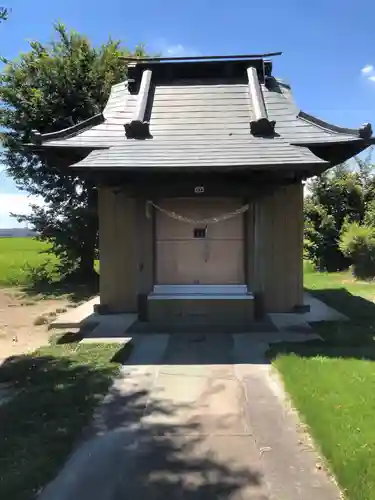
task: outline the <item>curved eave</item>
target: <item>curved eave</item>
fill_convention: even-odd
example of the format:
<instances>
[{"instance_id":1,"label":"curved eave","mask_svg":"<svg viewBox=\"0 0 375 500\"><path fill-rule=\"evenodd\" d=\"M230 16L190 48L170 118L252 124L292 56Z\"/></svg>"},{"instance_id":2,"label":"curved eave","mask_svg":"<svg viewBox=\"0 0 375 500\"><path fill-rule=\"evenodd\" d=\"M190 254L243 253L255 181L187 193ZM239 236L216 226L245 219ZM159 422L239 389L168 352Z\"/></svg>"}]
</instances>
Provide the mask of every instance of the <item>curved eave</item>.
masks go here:
<instances>
[{"instance_id":1,"label":"curved eave","mask_svg":"<svg viewBox=\"0 0 375 500\"><path fill-rule=\"evenodd\" d=\"M372 136L372 129L371 124L366 124L358 129L340 127L320 119L301 110L298 114L298 119L302 120L327 132L327 138L318 139L294 141L291 144L295 146L306 147L315 155L319 158L330 163L331 167L343 163L375 143L375 137Z\"/></svg>"},{"instance_id":2,"label":"curved eave","mask_svg":"<svg viewBox=\"0 0 375 500\"><path fill-rule=\"evenodd\" d=\"M309 114L302 111L298 112L298 118L308 122L318 127L323 129L332 134L333 133L342 136L346 136L348 140L357 138L366 140L372 138L372 129L371 125L367 123L358 129L340 127ZM346 137L341 138L345 140Z\"/></svg>"},{"instance_id":3,"label":"curved eave","mask_svg":"<svg viewBox=\"0 0 375 500\"><path fill-rule=\"evenodd\" d=\"M375 138L371 138L367 140L359 139L354 141L320 144L312 144L308 145L309 150L316 156L324 160L329 162L331 166L334 166L345 162L351 158L359 154L368 147L375 143Z\"/></svg>"},{"instance_id":4,"label":"curved eave","mask_svg":"<svg viewBox=\"0 0 375 500\"><path fill-rule=\"evenodd\" d=\"M344 141L332 142L327 142L295 143L292 145L308 148L315 156L329 163L331 167L345 162L351 158L359 154L367 148L374 144L375 144L375 138L373 137L367 140L359 139L355 139Z\"/></svg>"},{"instance_id":5,"label":"curved eave","mask_svg":"<svg viewBox=\"0 0 375 500\"><path fill-rule=\"evenodd\" d=\"M77 124L67 128L58 131L42 134L36 131L32 131L31 139L34 146L48 146L49 141L55 141L68 139L75 136L92 127L100 124L104 122L104 117L102 112ZM57 147L59 146L54 144L53 147Z\"/></svg>"}]
</instances>

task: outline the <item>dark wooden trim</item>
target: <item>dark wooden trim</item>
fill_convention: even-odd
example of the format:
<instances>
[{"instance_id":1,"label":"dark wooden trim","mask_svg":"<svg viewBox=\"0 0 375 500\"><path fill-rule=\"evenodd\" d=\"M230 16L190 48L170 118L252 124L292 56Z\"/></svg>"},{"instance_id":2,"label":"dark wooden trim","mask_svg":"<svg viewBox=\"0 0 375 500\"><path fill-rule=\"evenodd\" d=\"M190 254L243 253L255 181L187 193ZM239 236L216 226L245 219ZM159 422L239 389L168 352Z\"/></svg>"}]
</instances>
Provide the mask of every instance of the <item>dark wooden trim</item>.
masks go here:
<instances>
[{"instance_id":1,"label":"dark wooden trim","mask_svg":"<svg viewBox=\"0 0 375 500\"><path fill-rule=\"evenodd\" d=\"M187 60L183 62L166 61L162 62L158 61L149 61L133 62L128 65L128 88L131 93L137 93L140 86L141 76L144 69L152 70L154 83L169 85L175 85L177 81L185 80L204 79L207 83L209 79L215 79L220 78L221 81L227 81L232 83L239 82L246 82L246 67L251 66L256 68L260 80L263 84L265 78L265 74L270 75L272 71L272 62L259 57L259 58L236 59L228 60L223 59L215 60Z\"/></svg>"},{"instance_id":2,"label":"dark wooden trim","mask_svg":"<svg viewBox=\"0 0 375 500\"><path fill-rule=\"evenodd\" d=\"M311 307L310 306L309 304L298 304L294 306L293 311L295 313L302 314L310 312Z\"/></svg>"},{"instance_id":3,"label":"dark wooden trim","mask_svg":"<svg viewBox=\"0 0 375 500\"><path fill-rule=\"evenodd\" d=\"M264 296L262 292L256 291L258 292L254 292L254 319L256 320L260 320L264 318L265 316L265 309Z\"/></svg>"},{"instance_id":4,"label":"dark wooden trim","mask_svg":"<svg viewBox=\"0 0 375 500\"><path fill-rule=\"evenodd\" d=\"M156 210L150 204L149 209L151 211L152 223L152 266L153 286L158 283L157 282L157 254L156 221Z\"/></svg>"},{"instance_id":5,"label":"dark wooden trim","mask_svg":"<svg viewBox=\"0 0 375 500\"><path fill-rule=\"evenodd\" d=\"M251 206L249 198L244 198L243 201L244 204L249 204L249 209L244 213L243 220L243 238L244 242L243 247L244 256L243 254L244 268L244 272L245 282L247 286L247 290L250 291L249 286L248 274L249 270L248 261L249 241L248 239L249 217L250 215L249 210Z\"/></svg>"},{"instance_id":6,"label":"dark wooden trim","mask_svg":"<svg viewBox=\"0 0 375 500\"><path fill-rule=\"evenodd\" d=\"M314 162L293 164L290 163L254 165L219 166L211 167L210 165L180 166L151 166L147 167L127 166L118 166L115 164L104 164L103 159L99 155L95 162L90 164L82 162L69 166L77 172L89 172L91 176L95 175L110 178L121 177L124 179L139 178L144 182L163 177L168 179L168 183L172 176L176 178L181 177L190 178L194 176L209 177L227 176L228 179L239 178L240 176L254 179L259 178L267 178L271 182L278 179L289 179L304 178L316 175L320 172L328 169L332 165L327 161L322 161L318 156ZM364 149L370 144L366 144L362 149Z\"/></svg>"},{"instance_id":7,"label":"dark wooden trim","mask_svg":"<svg viewBox=\"0 0 375 500\"><path fill-rule=\"evenodd\" d=\"M137 297L138 320L142 322L147 322L148 320L148 294L138 294Z\"/></svg>"},{"instance_id":8,"label":"dark wooden trim","mask_svg":"<svg viewBox=\"0 0 375 500\"><path fill-rule=\"evenodd\" d=\"M97 182L102 185L112 186L115 190L124 191L129 197L143 197L150 200L155 200L156 198L185 197L193 198L212 197L231 197L248 198L253 200L270 192L279 186L296 182L294 179L280 179L274 178L273 180L265 178L259 181L243 178L239 180L232 180L227 176L220 176L209 178L202 176L197 176L193 178L186 176L182 176L179 178L173 178L173 176L161 177L156 176L151 179L144 179L140 178L126 181L120 177L106 178L97 177Z\"/></svg>"},{"instance_id":9,"label":"dark wooden trim","mask_svg":"<svg viewBox=\"0 0 375 500\"><path fill-rule=\"evenodd\" d=\"M224 60L249 59L271 57L278 56L282 55L282 52L271 52L269 53L255 54L233 55L225 55L203 56L189 56L185 57L181 56L177 57L144 57L119 56L120 61L121 60L138 63L143 63L159 61L193 61Z\"/></svg>"}]
</instances>

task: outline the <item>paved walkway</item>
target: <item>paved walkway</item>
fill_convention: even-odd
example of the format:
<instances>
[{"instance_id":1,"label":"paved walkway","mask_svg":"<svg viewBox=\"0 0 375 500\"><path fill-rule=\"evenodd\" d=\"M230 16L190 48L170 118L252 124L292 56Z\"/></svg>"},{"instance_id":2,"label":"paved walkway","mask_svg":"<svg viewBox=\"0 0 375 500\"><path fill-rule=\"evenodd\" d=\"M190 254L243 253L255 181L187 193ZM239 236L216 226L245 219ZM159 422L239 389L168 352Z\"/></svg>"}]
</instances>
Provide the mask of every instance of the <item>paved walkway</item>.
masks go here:
<instances>
[{"instance_id":1,"label":"paved walkway","mask_svg":"<svg viewBox=\"0 0 375 500\"><path fill-rule=\"evenodd\" d=\"M156 500L160 499L207 500L227 499L236 500L340 500L339 491L320 466L318 457L312 449L295 415L284 401L278 380L263 356L266 346L250 335L221 335L178 334L172 335L137 336L132 356L98 411L94 423L95 435L85 442L73 455L59 475L41 494L40 500Z\"/></svg>"}]
</instances>

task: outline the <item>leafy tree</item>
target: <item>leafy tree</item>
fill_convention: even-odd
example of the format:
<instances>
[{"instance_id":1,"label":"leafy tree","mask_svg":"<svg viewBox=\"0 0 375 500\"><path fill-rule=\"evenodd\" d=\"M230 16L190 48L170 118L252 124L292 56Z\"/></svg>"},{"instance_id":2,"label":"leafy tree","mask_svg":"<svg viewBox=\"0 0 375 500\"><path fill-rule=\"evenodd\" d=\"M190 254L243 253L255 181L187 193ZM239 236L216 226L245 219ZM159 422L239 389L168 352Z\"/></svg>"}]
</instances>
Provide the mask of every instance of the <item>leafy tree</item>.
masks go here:
<instances>
[{"instance_id":1,"label":"leafy tree","mask_svg":"<svg viewBox=\"0 0 375 500\"><path fill-rule=\"evenodd\" d=\"M3 161L18 186L29 193L43 197L44 203L41 207L34 206L32 215L20 216L19 220L29 222L39 233L41 239L52 243L52 249L60 258L65 273L74 273L86 279L95 276L93 269L97 239L96 189L90 178L80 179L68 168L68 163L60 165L55 161L46 161L44 156L25 148L24 144L30 142L31 130L37 130L42 133L59 130L80 122L98 113L104 108L112 85L126 78L126 67L118 58L122 55L130 55L129 51L121 48L119 42L110 40L99 48L93 47L87 38L74 31L68 32L62 23L55 26L55 38L51 43L30 42L30 52L21 54L18 59L8 63L0 77L0 99L2 103L0 110L0 126L6 130L2 135L4 148ZM133 55L144 56L143 46L138 46Z\"/></svg>"},{"instance_id":2,"label":"leafy tree","mask_svg":"<svg viewBox=\"0 0 375 500\"><path fill-rule=\"evenodd\" d=\"M0 22L3 21L7 20L8 18L8 9L4 7L0 7Z\"/></svg>"},{"instance_id":3,"label":"leafy tree","mask_svg":"<svg viewBox=\"0 0 375 500\"><path fill-rule=\"evenodd\" d=\"M339 246L342 227L345 222L362 222L365 216L366 208L375 198L374 180L371 172L372 168L367 159L355 169L351 169L346 165L342 165L320 176L309 183L310 194L305 201L305 250L308 257L315 264L318 269L332 271L340 270L346 267L351 263L349 254L344 255Z\"/></svg>"}]
</instances>

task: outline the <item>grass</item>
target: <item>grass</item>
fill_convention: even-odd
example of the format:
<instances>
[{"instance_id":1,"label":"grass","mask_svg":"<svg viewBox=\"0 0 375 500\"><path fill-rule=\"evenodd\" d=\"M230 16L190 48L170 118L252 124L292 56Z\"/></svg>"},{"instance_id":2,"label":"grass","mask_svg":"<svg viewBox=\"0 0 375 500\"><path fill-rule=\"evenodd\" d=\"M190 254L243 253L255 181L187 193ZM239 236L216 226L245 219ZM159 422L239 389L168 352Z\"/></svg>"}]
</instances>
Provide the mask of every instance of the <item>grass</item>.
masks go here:
<instances>
[{"instance_id":1,"label":"grass","mask_svg":"<svg viewBox=\"0 0 375 500\"><path fill-rule=\"evenodd\" d=\"M0 238L0 286L6 286L25 285L30 283L30 268L37 268L45 263L50 264L51 272L54 266L57 262L57 258L47 253L50 245L38 241L33 238Z\"/></svg>"},{"instance_id":2,"label":"grass","mask_svg":"<svg viewBox=\"0 0 375 500\"><path fill-rule=\"evenodd\" d=\"M301 345L285 344L275 348L269 352L275 366L282 374L286 387L302 417L310 428L311 432L347 497L351 500L375 500L375 429L374 425L375 405L375 346L374 342L375 330L375 304L371 301L375 296L375 283L356 282L349 272L335 273L317 273L305 267L305 285L315 295L350 317L350 321L346 323L315 323L314 328L323 336L324 342L316 341Z\"/></svg>"},{"instance_id":3,"label":"grass","mask_svg":"<svg viewBox=\"0 0 375 500\"><path fill-rule=\"evenodd\" d=\"M29 500L54 477L72 450L74 445L82 434L83 428L89 423L98 400L107 390L113 377L118 371L119 361L123 361L129 353L129 349L118 356L119 345L95 345L61 344L55 343L38 350L32 354L10 358L0 367L0 382L10 384L17 394L7 403L0 407L0 498L12 498L12 500Z\"/></svg>"},{"instance_id":4,"label":"grass","mask_svg":"<svg viewBox=\"0 0 375 500\"><path fill-rule=\"evenodd\" d=\"M88 299L97 293L97 288L95 283L85 284L76 283L69 279L63 279L57 265L60 262L56 256L48 252L50 247L47 243L39 241L33 238L0 238L0 287L11 287L17 286L21 287L24 294L35 299L68 297L75 302ZM96 260L95 265L95 269L98 273L99 264Z\"/></svg>"},{"instance_id":5,"label":"grass","mask_svg":"<svg viewBox=\"0 0 375 500\"><path fill-rule=\"evenodd\" d=\"M309 358L300 354L285 354L277 357L274 363L283 376L286 388L291 395L294 403L310 428L312 435L323 453L347 496L351 500L375 500L375 431L374 427L375 401L374 389L375 385L375 367L373 362L353 358L345 359L337 357L331 358L317 352Z\"/></svg>"}]
</instances>

